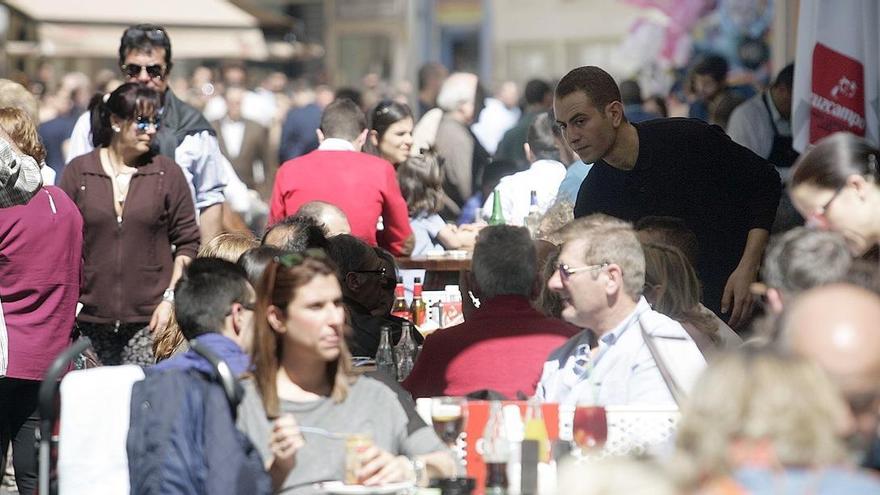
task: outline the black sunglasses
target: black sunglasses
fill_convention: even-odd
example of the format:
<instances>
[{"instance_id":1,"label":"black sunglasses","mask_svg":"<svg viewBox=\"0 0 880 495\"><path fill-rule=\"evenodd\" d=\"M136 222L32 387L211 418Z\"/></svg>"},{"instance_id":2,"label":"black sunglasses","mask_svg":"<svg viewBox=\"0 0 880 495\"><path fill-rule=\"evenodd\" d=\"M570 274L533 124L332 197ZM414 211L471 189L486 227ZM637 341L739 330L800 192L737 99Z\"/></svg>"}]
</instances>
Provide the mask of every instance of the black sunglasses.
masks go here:
<instances>
[{"instance_id":1,"label":"black sunglasses","mask_svg":"<svg viewBox=\"0 0 880 495\"><path fill-rule=\"evenodd\" d=\"M142 70L146 70L148 76L152 79L162 79L165 74L165 66L160 64L153 64L145 66L131 63L132 64L124 64L119 67L125 75L130 78L135 78L140 76Z\"/></svg>"}]
</instances>

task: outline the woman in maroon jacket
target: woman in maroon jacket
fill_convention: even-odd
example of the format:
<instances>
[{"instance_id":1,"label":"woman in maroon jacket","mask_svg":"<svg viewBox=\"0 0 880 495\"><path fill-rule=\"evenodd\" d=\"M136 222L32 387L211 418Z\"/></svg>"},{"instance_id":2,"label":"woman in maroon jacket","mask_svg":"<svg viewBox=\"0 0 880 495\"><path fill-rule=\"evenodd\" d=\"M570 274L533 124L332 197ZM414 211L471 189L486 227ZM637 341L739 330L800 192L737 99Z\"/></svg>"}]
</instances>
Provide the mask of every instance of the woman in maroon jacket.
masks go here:
<instances>
[{"instance_id":1,"label":"woman in maroon jacket","mask_svg":"<svg viewBox=\"0 0 880 495\"><path fill-rule=\"evenodd\" d=\"M189 187L180 167L171 160L153 152L151 144L160 124L160 94L138 83L127 83L102 98L96 97L90 105L94 150L73 160L64 171L60 186L76 203L84 218L83 283L80 302L84 305L76 320L81 333L90 337L101 364L152 364L152 332L167 325L173 305L173 287L188 262L195 256L199 243L199 233Z\"/></svg>"}]
</instances>

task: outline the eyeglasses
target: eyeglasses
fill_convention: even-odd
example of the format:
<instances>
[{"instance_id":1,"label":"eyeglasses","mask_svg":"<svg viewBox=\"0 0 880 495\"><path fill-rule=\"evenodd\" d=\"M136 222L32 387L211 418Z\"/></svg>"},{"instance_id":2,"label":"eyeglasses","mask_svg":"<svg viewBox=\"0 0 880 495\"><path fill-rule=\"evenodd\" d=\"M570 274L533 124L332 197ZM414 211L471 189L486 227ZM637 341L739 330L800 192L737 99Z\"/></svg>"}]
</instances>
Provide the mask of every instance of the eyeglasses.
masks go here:
<instances>
[{"instance_id":1,"label":"eyeglasses","mask_svg":"<svg viewBox=\"0 0 880 495\"><path fill-rule=\"evenodd\" d=\"M139 117L135 120L137 132L142 134L148 132L149 128L152 127L157 131L158 131L161 125L161 118L157 116L151 118L143 117Z\"/></svg>"},{"instance_id":2,"label":"eyeglasses","mask_svg":"<svg viewBox=\"0 0 880 495\"><path fill-rule=\"evenodd\" d=\"M146 70L148 76L152 79L160 79L164 78L166 66L159 64L153 64L144 66L142 65L132 63L130 64L124 64L120 66L121 71L129 78L136 78L140 76L143 70Z\"/></svg>"},{"instance_id":3,"label":"eyeglasses","mask_svg":"<svg viewBox=\"0 0 880 495\"><path fill-rule=\"evenodd\" d=\"M808 216L809 223L816 227L826 228L830 225L827 217L827 213L833 203L845 188L846 184L839 186L829 200L819 207Z\"/></svg>"},{"instance_id":4,"label":"eyeglasses","mask_svg":"<svg viewBox=\"0 0 880 495\"><path fill-rule=\"evenodd\" d=\"M562 263L557 265L557 270L560 276L563 281L568 281L572 275L579 272L596 270L599 269L603 269L610 264L606 262L600 263L602 264L589 265L581 267L572 268L567 265Z\"/></svg>"}]
</instances>

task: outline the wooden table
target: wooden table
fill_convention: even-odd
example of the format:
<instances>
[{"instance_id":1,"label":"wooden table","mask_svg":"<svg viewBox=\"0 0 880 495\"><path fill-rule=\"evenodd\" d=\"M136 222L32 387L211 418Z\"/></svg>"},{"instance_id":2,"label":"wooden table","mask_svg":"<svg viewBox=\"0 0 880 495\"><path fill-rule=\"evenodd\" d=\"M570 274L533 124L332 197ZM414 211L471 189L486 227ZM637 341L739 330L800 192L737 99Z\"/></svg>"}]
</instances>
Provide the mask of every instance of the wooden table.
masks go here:
<instances>
[{"instance_id":1,"label":"wooden table","mask_svg":"<svg viewBox=\"0 0 880 495\"><path fill-rule=\"evenodd\" d=\"M472 260L470 256L464 258L438 257L417 256L415 257L403 257L397 258L397 263L400 269L423 269L430 272L457 272L470 270Z\"/></svg>"},{"instance_id":2,"label":"wooden table","mask_svg":"<svg viewBox=\"0 0 880 495\"><path fill-rule=\"evenodd\" d=\"M461 272L470 270L471 266L471 259L470 254L464 258L418 256L414 257L401 257L396 259L399 269L420 269L426 271L424 285L424 290L441 290L447 285L459 285L459 276Z\"/></svg>"}]
</instances>

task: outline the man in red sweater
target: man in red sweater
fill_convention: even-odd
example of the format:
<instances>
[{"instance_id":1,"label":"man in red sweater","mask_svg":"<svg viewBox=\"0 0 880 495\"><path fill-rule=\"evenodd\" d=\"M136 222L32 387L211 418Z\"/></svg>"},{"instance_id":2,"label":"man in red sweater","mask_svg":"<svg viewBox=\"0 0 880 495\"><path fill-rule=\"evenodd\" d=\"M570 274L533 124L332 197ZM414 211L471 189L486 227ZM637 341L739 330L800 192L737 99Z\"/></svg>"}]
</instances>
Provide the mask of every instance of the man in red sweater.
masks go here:
<instances>
[{"instance_id":1,"label":"man in red sweater","mask_svg":"<svg viewBox=\"0 0 880 495\"><path fill-rule=\"evenodd\" d=\"M318 136L321 144L317 150L285 162L277 172L271 199L270 225L296 212L303 204L313 201L323 201L339 207L348 218L353 235L372 245L379 245L397 256L411 253L414 242L406 203L400 192L393 166L383 159L360 152L367 135L366 121L363 112L349 99L340 99L327 106L322 116ZM377 222L382 217L383 230L377 233Z\"/></svg>"},{"instance_id":2,"label":"man in red sweater","mask_svg":"<svg viewBox=\"0 0 880 495\"><path fill-rule=\"evenodd\" d=\"M534 394L546 356L578 332L577 328L561 320L547 317L532 308L530 300L539 287L536 251L528 231L523 227L502 226L485 227L479 234L474 251L470 284L472 291L481 301L480 307L462 324L435 332L426 339L414 369L402 386L416 398L446 395L458 396L481 390L493 390L511 398L516 398L519 392L528 397Z\"/></svg>"}]
</instances>

